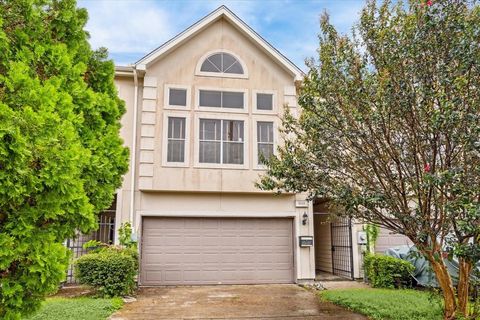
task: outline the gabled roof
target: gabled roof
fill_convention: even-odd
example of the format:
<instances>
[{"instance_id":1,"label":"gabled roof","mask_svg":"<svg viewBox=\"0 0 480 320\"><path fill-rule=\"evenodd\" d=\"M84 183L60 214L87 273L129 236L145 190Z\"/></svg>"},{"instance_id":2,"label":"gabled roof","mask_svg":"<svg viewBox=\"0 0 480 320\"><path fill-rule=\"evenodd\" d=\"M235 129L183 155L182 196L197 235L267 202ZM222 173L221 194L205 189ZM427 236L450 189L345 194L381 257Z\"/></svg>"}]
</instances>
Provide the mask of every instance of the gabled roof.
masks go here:
<instances>
[{"instance_id":1,"label":"gabled roof","mask_svg":"<svg viewBox=\"0 0 480 320\"><path fill-rule=\"evenodd\" d=\"M135 63L135 67L140 70L145 70L148 66L162 56L170 52L198 33L206 28L213 23L222 18L227 20L237 29L249 38L253 40L263 51L294 76L295 76L295 80L303 80L303 71L282 54L231 11L226 6L222 5L211 13L188 28L139 60Z\"/></svg>"}]
</instances>

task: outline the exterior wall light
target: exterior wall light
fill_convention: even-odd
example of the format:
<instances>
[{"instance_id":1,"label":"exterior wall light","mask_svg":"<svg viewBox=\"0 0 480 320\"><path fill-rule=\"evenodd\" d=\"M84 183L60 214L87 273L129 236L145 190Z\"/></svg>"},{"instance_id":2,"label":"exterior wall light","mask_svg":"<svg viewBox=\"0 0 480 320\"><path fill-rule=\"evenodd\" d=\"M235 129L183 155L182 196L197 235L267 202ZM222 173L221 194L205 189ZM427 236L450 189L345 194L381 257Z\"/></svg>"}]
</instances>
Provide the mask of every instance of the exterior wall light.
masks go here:
<instances>
[{"instance_id":1,"label":"exterior wall light","mask_svg":"<svg viewBox=\"0 0 480 320\"><path fill-rule=\"evenodd\" d=\"M308 216L306 212L304 212L304 214L302 216L302 224L305 225L308 223Z\"/></svg>"}]
</instances>

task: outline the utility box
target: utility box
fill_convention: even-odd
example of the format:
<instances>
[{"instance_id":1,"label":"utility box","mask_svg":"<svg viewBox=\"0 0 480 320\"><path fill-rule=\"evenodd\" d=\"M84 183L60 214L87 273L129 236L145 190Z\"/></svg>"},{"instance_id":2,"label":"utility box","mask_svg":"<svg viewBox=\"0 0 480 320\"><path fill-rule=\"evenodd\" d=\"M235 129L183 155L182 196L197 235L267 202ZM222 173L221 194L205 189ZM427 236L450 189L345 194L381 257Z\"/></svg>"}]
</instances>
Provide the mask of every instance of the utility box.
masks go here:
<instances>
[{"instance_id":1,"label":"utility box","mask_svg":"<svg viewBox=\"0 0 480 320\"><path fill-rule=\"evenodd\" d=\"M360 245L367 245L367 233L364 231L358 231L357 234L357 244Z\"/></svg>"}]
</instances>

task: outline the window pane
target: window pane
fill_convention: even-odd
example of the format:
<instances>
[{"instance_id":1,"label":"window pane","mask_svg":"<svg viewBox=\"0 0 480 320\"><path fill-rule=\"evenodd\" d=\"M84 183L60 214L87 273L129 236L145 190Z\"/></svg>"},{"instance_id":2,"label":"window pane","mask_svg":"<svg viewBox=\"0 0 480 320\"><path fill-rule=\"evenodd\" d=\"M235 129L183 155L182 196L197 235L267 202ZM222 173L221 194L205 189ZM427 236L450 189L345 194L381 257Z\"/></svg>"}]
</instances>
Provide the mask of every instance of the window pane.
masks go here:
<instances>
[{"instance_id":1,"label":"window pane","mask_svg":"<svg viewBox=\"0 0 480 320\"><path fill-rule=\"evenodd\" d=\"M168 142L167 161L170 162L184 162L185 144L185 140L169 140Z\"/></svg>"},{"instance_id":2,"label":"window pane","mask_svg":"<svg viewBox=\"0 0 480 320\"><path fill-rule=\"evenodd\" d=\"M243 164L243 143L233 142L224 142L223 145L223 163L228 164Z\"/></svg>"},{"instance_id":3,"label":"window pane","mask_svg":"<svg viewBox=\"0 0 480 320\"><path fill-rule=\"evenodd\" d=\"M273 95L271 94L265 94L257 93L257 109L260 110L273 110Z\"/></svg>"},{"instance_id":4,"label":"window pane","mask_svg":"<svg viewBox=\"0 0 480 320\"><path fill-rule=\"evenodd\" d=\"M207 58L202 64L200 71L207 72L220 72L218 68L210 61Z\"/></svg>"},{"instance_id":5,"label":"window pane","mask_svg":"<svg viewBox=\"0 0 480 320\"><path fill-rule=\"evenodd\" d=\"M223 96L222 107L227 108L243 108L244 106L244 93L242 92L223 92Z\"/></svg>"},{"instance_id":6,"label":"window pane","mask_svg":"<svg viewBox=\"0 0 480 320\"><path fill-rule=\"evenodd\" d=\"M222 72L224 72L232 66L236 61L236 60L232 55L225 53L223 53L223 65Z\"/></svg>"},{"instance_id":7,"label":"window pane","mask_svg":"<svg viewBox=\"0 0 480 320\"><path fill-rule=\"evenodd\" d=\"M185 118L172 117L168 117L168 138L183 139L185 139Z\"/></svg>"},{"instance_id":8,"label":"window pane","mask_svg":"<svg viewBox=\"0 0 480 320\"><path fill-rule=\"evenodd\" d=\"M199 150L199 162L202 163L220 163L220 142L212 142L200 141Z\"/></svg>"},{"instance_id":9,"label":"window pane","mask_svg":"<svg viewBox=\"0 0 480 320\"><path fill-rule=\"evenodd\" d=\"M259 143L258 146L258 164L263 164L262 157L268 160L273 154L273 144L267 144Z\"/></svg>"},{"instance_id":10,"label":"window pane","mask_svg":"<svg viewBox=\"0 0 480 320\"><path fill-rule=\"evenodd\" d=\"M257 141L260 142L268 142L273 143L273 122L257 122Z\"/></svg>"},{"instance_id":11,"label":"window pane","mask_svg":"<svg viewBox=\"0 0 480 320\"><path fill-rule=\"evenodd\" d=\"M219 54L215 54L209 57L208 60L215 66L217 70L216 72L221 72L222 70L222 55L220 52Z\"/></svg>"},{"instance_id":12,"label":"window pane","mask_svg":"<svg viewBox=\"0 0 480 320\"><path fill-rule=\"evenodd\" d=\"M201 106L214 107L221 107L221 94L223 94L219 91L216 91L200 90L200 100L199 105Z\"/></svg>"},{"instance_id":13,"label":"window pane","mask_svg":"<svg viewBox=\"0 0 480 320\"><path fill-rule=\"evenodd\" d=\"M169 105L175 105L182 106L186 106L186 100L187 90L185 89L171 89L173 88L169 89Z\"/></svg>"},{"instance_id":14,"label":"window pane","mask_svg":"<svg viewBox=\"0 0 480 320\"><path fill-rule=\"evenodd\" d=\"M243 69L239 62L238 61L236 62L226 69L225 70L224 72L226 73L235 74L244 74Z\"/></svg>"},{"instance_id":15,"label":"window pane","mask_svg":"<svg viewBox=\"0 0 480 320\"><path fill-rule=\"evenodd\" d=\"M220 140L221 134L220 136L221 128L221 120L205 119L200 119L200 140Z\"/></svg>"},{"instance_id":16,"label":"window pane","mask_svg":"<svg viewBox=\"0 0 480 320\"><path fill-rule=\"evenodd\" d=\"M225 120L223 120L223 140L226 141L236 141L243 142L244 134L244 126L243 121Z\"/></svg>"}]
</instances>

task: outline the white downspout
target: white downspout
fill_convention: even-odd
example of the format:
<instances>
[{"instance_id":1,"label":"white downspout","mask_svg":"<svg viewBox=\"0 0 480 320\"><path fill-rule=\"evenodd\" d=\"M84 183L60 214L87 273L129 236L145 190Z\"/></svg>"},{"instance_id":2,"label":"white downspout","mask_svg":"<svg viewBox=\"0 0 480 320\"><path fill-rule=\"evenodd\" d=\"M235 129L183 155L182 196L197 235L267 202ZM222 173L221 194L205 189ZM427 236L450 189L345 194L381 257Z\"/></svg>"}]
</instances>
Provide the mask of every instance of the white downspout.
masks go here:
<instances>
[{"instance_id":1,"label":"white downspout","mask_svg":"<svg viewBox=\"0 0 480 320\"><path fill-rule=\"evenodd\" d=\"M138 102L138 79L137 70L135 65L133 69L134 81L134 89L133 124L132 138L131 161L130 167L131 171L131 180L130 201L129 220L132 226L132 229L135 230L134 223L134 212L135 184L136 162L136 145L137 135L136 137L137 129L137 124Z\"/></svg>"}]
</instances>

